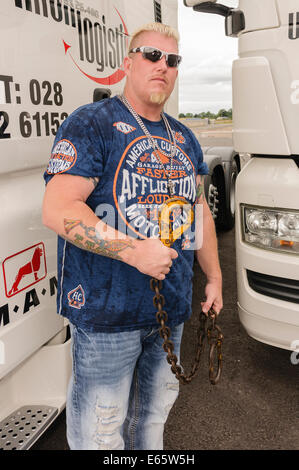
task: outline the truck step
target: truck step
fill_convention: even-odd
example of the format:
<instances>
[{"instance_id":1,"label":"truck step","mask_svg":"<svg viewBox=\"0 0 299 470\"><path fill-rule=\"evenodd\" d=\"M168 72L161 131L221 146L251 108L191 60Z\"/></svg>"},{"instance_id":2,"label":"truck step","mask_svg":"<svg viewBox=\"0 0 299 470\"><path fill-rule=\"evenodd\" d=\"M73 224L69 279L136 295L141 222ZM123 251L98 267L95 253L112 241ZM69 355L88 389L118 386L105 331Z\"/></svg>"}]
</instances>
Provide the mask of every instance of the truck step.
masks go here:
<instances>
[{"instance_id":1,"label":"truck step","mask_svg":"<svg viewBox=\"0 0 299 470\"><path fill-rule=\"evenodd\" d=\"M0 422L0 450L24 450L29 449L56 417L58 413L58 409L53 407L44 405L40 406L34 405L28 405L19 408Z\"/></svg>"}]
</instances>

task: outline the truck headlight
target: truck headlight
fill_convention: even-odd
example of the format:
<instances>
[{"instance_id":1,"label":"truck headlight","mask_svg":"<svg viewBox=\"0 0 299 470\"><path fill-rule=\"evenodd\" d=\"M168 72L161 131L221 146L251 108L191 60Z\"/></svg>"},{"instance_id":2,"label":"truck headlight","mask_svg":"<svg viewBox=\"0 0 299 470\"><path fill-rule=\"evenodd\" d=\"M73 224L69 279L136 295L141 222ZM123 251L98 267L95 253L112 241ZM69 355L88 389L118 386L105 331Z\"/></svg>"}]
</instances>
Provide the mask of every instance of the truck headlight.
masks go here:
<instances>
[{"instance_id":1,"label":"truck headlight","mask_svg":"<svg viewBox=\"0 0 299 470\"><path fill-rule=\"evenodd\" d=\"M243 240L248 243L264 249L287 252L294 254L299 254L299 211L286 210L282 209L278 210L260 207L255 207L241 204L242 216L242 230Z\"/></svg>"}]
</instances>

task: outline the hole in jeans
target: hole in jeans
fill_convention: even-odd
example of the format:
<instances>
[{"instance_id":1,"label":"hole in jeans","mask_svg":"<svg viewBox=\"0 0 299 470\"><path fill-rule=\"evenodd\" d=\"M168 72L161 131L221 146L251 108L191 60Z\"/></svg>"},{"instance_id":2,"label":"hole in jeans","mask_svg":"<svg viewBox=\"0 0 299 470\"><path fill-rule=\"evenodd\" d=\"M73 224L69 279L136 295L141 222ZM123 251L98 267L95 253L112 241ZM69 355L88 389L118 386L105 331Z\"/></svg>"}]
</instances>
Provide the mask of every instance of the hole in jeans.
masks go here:
<instances>
[{"instance_id":1,"label":"hole in jeans","mask_svg":"<svg viewBox=\"0 0 299 470\"><path fill-rule=\"evenodd\" d=\"M97 428L94 437L95 442L98 444L98 450L104 450L123 449L123 440L120 434L121 420L119 414L120 409L116 406L103 406L96 402Z\"/></svg>"}]
</instances>

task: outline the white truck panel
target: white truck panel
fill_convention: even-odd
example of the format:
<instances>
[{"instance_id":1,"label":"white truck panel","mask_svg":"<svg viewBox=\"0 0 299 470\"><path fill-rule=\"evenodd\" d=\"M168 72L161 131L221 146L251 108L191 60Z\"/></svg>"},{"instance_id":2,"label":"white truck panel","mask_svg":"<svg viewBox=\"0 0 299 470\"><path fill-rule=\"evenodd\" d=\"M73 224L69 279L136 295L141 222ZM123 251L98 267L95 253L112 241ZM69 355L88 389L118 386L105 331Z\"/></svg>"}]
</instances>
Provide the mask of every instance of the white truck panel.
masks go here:
<instances>
[{"instance_id":1,"label":"white truck panel","mask_svg":"<svg viewBox=\"0 0 299 470\"><path fill-rule=\"evenodd\" d=\"M233 101L234 117L233 140L234 149L239 152L244 152L260 154L275 154L279 155L286 154L290 152L287 138L277 96L269 62L265 57L248 57L234 61L232 74L233 80Z\"/></svg>"},{"instance_id":2,"label":"white truck panel","mask_svg":"<svg viewBox=\"0 0 299 470\"><path fill-rule=\"evenodd\" d=\"M289 23L289 15L294 12L298 12L298 1L296 0L288 0L286 1L276 0L276 5L279 18L281 26L282 25L288 25ZM296 24L294 24L294 29L296 29Z\"/></svg>"},{"instance_id":3,"label":"white truck panel","mask_svg":"<svg viewBox=\"0 0 299 470\"><path fill-rule=\"evenodd\" d=\"M245 28L242 33L246 33L251 31L265 29L279 27L279 19L276 8L276 0L250 0L250 2L247 0L239 0L239 4L238 8L244 12L245 18Z\"/></svg>"},{"instance_id":4,"label":"white truck panel","mask_svg":"<svg viewBox=\"0 0 299 470\"><path fill-rule=\"evenodd\" d=\"M298 209L299 193L299 187L298 183L299 169L292 159L260 158L250 160L246 166L246 173L244 170L238 175L237 184L239 203L245 202L250 205L259 205L264 206L269 205L274 208ZM298 259L295 257L297 263L298 265Z\"/></svg>"},{"instance_id":5,"label":"white truck panel","mask_svg":"<svg viewBox=\"0 0 299 470\"><path fill-rule=\"evenodd\" d=\"M298 41L289 39L289 28L288 24L279 28L242 34L239 39L239 58L233 63L233 92L234 126L236 144L240 151L262 154L299 155L299 147L298 131L299 121L299 61L294 59L298 54ZM263 142L259 137L259 131L264 129L268 129ZM284 16L285 23L289 21L289 15L284 11ZM242 70L242 61L247 66L247 70ZM260 68L263 63L264 71ZM254 147L254 151L249 150Z\"/></svg>"},{"instance_id":6,"label":"white truck panel","mask_svg":"<svg viewBox=\"0 0 299 470\"><path fill-rule=\"evenodd\" d=\"M42 225L41 216L42 195L44 190L44 185L40 169L13 173L9 173L0 177L0 198L2 202L1 214L5 223L1 225L1 239L0 258L2 262L2 268L0 272L1 292L1 318L0 339L4 348L5 359L0 366L0 378L40 347L62 329L64 324L63 318L56 315L55 287L56 277L56 237ZM36 267L32 261L35 255L36 261Z\"/></svg>"}]
</instances>

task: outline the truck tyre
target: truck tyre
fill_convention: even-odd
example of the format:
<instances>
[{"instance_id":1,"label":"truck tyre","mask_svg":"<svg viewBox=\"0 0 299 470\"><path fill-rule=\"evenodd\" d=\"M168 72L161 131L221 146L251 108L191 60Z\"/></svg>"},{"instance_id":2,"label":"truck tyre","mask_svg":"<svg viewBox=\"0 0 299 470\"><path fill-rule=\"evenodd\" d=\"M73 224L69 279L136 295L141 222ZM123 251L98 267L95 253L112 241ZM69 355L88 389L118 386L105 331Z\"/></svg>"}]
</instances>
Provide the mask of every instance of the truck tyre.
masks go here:
<instances>
[{"instance_id":1,"label":"truck tyre","mask_svg":"<svg viewBox=\"0 0 299 470\"><path fill-rule=\"evenodd\" d=\"M215 221L217 220L219 207L219 197L218 199L219 193L219 189L217 185L217 178L215 172L213 172L213 173L210 180L208 185L207 196L207 202L214 220Z\"/></svg>"},{"instance_id":2,"label":"truck tyre","mask_svg":"<svg viewBox=\"0 0 299 470\"><path fill-rule=\"evenodd\" d=\"M224 188L224 180L220 180L218 184L219 188L219 207L218 216L216 220L216 227L221 230L227 231L232 229L235 224L235 189L237 176L239 172L239 167L237 162L235 158L234 157L229 168L229 174L227 180L228 188Z\"/></svg>"}]
</instances>

